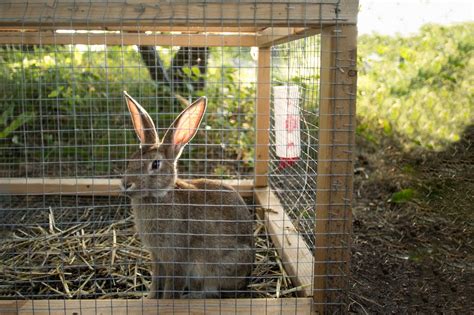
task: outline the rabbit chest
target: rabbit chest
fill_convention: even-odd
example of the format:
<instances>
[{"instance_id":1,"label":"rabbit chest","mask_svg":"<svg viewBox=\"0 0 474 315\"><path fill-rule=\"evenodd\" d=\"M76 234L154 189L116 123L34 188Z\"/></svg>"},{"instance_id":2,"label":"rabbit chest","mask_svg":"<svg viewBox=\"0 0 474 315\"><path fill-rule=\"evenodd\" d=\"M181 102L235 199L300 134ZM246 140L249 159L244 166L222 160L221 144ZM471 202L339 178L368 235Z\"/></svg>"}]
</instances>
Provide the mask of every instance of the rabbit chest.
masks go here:
<instances>
[{"instance_id":1,"label":"rabbit chest","mask_svg":"<svg viewBox=\"0 0 474 315\"><path fill-rule=\"evenodd\" d=\"M151 250L156 249L176 248L184 246L183 242L186 242L187 227L186 218L176 211L170 201L162 199L148 198L137 200L132 200L132 204L136 229L144 245Z\"/></svg>"},{"instance_id":2,"label":"rabbit chest","mask_svg":"<svg viewBox=\"0 0 474 315\"><path fill-rule=\"evenodd\" d=\"M206 198L206 191L194 192L181 192L176 190L162 198L145 198L138 200L132 200L132 205L134 212L136 228L144 245L152 251L170 249L182 249L224 248L233 247L239 243L251 243L251 233L252 225L248 216L249 212L242 201L239 209L235 204L231 207L220 204L218 199ZM236 200L238 205L240 200Z\"/></svg>"}]
</instances>

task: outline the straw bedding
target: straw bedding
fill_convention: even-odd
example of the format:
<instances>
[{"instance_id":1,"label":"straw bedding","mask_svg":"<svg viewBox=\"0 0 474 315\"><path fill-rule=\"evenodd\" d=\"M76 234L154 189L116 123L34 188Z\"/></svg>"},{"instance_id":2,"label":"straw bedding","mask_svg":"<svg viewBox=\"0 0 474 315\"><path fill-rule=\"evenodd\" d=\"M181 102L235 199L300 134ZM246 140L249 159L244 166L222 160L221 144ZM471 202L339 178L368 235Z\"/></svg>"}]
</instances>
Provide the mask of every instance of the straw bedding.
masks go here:
<instances>
[{"instance_id":1,"label":"straw bedding","mask_svg":"<svg viewBox=\"0 0 474 315\"><path fill-rule=\"evenodd\" d=\"M11 197L1 203L8 206L0 210L2 216L0 223L4 228L0 235L2 241L0 245L0 299L14 298L43 299L57 298L61 299L94 298L98 299L115 298L141 298L145 296L150 282L149 262L150 256L143 248L135 232L130 207L124 198L104 197L49 196ZM256 257L255 266L246 291L239 294L238 297L293 297L300 288L293 286L269 237L263 221L256 215L254 233L256 241Z\"/></svg>"}]
</instances>

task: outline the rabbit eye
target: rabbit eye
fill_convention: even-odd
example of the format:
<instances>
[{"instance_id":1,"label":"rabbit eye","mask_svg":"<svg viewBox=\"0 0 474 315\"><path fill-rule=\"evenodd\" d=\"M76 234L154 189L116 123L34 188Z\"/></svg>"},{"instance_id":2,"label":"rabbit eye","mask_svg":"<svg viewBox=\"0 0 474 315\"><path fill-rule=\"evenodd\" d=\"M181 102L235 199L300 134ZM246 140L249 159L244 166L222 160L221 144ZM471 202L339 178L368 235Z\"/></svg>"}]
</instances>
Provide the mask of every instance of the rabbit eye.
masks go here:
<instances>
[{"instance_id":1,"label":"rabbit eye","mask_svg":"<svg viewBox=\"0 0 474 315\"><path fill-rule=\"evenodd\" d=\"M151 169L156 170L159 168L160 164L160 160L154 160L151 165Z\"/></svg>"}]
</instances>

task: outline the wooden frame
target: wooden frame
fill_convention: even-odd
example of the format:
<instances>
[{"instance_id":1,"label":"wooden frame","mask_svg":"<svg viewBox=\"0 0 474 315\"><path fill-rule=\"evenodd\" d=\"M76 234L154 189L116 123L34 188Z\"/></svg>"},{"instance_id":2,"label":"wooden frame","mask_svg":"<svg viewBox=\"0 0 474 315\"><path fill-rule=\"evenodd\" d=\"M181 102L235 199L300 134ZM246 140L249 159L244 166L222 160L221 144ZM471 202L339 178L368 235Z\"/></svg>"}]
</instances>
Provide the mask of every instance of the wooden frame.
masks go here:
<instances>
[{"instance_id":1,"label":"wooden frame","mask_svg":"<svg viewBox=\"0 0 474 315\"><path fill-rule=\"evenodd\" d=\"M322 27L337 23L356 24L358 0L309 0L305 1L291 0L276 0L256 4L251 0L229 1L210 0L205 2L196 1L138 0L95 1L79 0L64 0L51 3L45 0L33 0L26 2L18 2L0 3L0 44L45 45L81 44L88 45L131 45L135 44L163 46L216 47L224 46L235 47L268 47L319 33ZM57 30L80 30L80 32L57 32ZM107 33L97 33L98 29Z\"/></svg>"},{"instance_id":2,"label":"wooden frame","mask_svg":"<svg viewBox=\"0 0 474 315\"><path fill-rule=\"evenodd\" d=\"M298 232L292 221L285 212L278 198L270 188L255 188L255 195L256 200L263 210L263 215L261 215L265 220L266 225L273 242L278 251L289 277L296 286L302 289L298 292L300 296L312 296L312 278L314 261L313 256L302 236Z\"/></svg>"},{"instance_id":3,"label":"wooden frame","mask_svg":"<svg viewBox=\"0 0 474 315\"><path fill-rule=\"evenodd\" d=\"M297 310L301 314L308 314L311 312L312 302L311 298L285 298L283 299L231 299L181 300L154 300L140 299L126 300L122 299L106 300L30 300L0 301L0 313L5 315L10 314L33 314L37 315L62 314L82 314L80 315L111 314L188 314L191 309L193 314L250 314L257 310L265 310L265 314L295 314Z\"/></svg>"},{"instance_id":4,"label":"wooden frame","mask_svg":"<svg viewBox=\"0 0 474 315\"><path fill-rule=\"evenodd\" d=\"M350 234L352 227L352 213L351 206L352 198L353 154L355 139L355 109L357 73L356 66L356 50L357 30L354 25L324 27L321 36L321 50L320 109L320 121L318 163L317 173L316 218L315 232L314 295L316 310L323 313L327 311L328 302L335 303L337 309L330 312L346 311L342 308L349 271L350 247Z\"/></svg>"},{"instance_id":5,"label":"wooden frame","mask_svg":"<svg viewBox=\"0 0 474 315\"><path fill-rule=\"evenodd\" d=\"M163 45L199 47L227 46L248 47L259 47L257 80L255 177L253 181L228 181L244 196L254 196L260 206L273 242L278 250L286 270L297 286L301 286L300 298L264 299L186 300L72 300L0 301L0 313L33 313L38 314L56 312L87 313L132 313L140 310L146 313L186 313L190 311L209 314L227 312L246 314L255 310L273 314L317 312L321 314L345 311L342 307L349 273L353 155L355 122L356 68L356 29L358 0L275 0L257 3L253 0L226 1L220 0L195 1L133 0L92 1L87 0L31 0L0 3L0 44L33 44ZM271 46L283 43L321 33L320 123L316 206L315 247L313 255L286 214L277 197L268 186L268 177L271 83ZM119 183L118 179L24 178L0 178L0 195L26 194L97 195L119 195ZM77 32L62 32L57 30L89 30Z\"/></svg>"},{"instance_id":6,"label":"wooden frame","mask_svg":"<svg viewBox=\"0 0 474 315\"><path fill-rule=\"evenodd\" d=\"M320 33L320 29L314 28L271 27L253 32L242 32L234 28L223 32L218 31L212 32L208 30L202 29L198 31L160 32L143 31L139 32L133 31L88 31L84 30L78 31L61 30L59 31L49 30L25 29L27 30L16 29L0 30L0 44L33 45L75 45L79 44L88 45L131 45L172 46L203 47L256 47L265 48L310 36L315 35Z\"/></svg>"},{"instance_id":7,"label":"wooden frame","mask_svg":"<svg viewBox=\"0 0 474 315\"><path fill-rule=\"evenodd\" d=\"M249 26L281 26L306 27L310 26L319 27L334 24L335 20L341 23L355 24L358 10L358 2L351 0L308 0L304 1L292 0L276 0L257 3L253 0L225 1L219 0L197 1L137 0L92 1L86 0L65 0L59 1L37 0L27 1L0 2L0 26L26 28L39 25L43 28L47 27L56 28L75 26L76 29L85 28L101 29L105 26L109 27L186 26L226 26L230 27Z\"/></svg>"},{"instance_id":8,"label":"wooden frame","mask_svg":"<svg viewBox=\"0 0 474 315\"><path fill-rule=\"evenodd\" d=\"M255 178L254 182L256 187L264 187L268 185L269 143L270 117L271 80L271 49L267 47L265 48L259 48L258 53L257 85L256 116L256 122L255 131L256 135L255 152Z\"/></svg>"},{"instance_id":9,"label":"wooden frame","mask_svg":"<svg viewBox=\"0 0 474 315\"><path fill-rule=\"evenodd\" d=\"M316 35L320 33L320 28L304 28L282 27L277 28L271 27L263 30L257 33L257 47L269 47L280 44L286 43L290 41L297 40L306 37Z\"/></svg>"},{"instance_id":10,"label":"wooden frame","mask_svg":"<svg viewBox=\"0 0 474 315\"><path fill-rule=\"evenodd\" d=\"M227 34L218 33L204 34L199 33L163 34L153 34L130 32L79 33L59 33L51 31L41 31L15 32L12 31L8 32L0 32L0 44L12 44L33 45L37 44L46 45L74 45L78 44L89 45L133 45L137 44L155 46L178 46L201 47L219 47L223 46L234 47L248 47L257 46L257 36L250 34L240 34L235 33Z\"/></svg>"},{"instance_id":11,"label":"wooden frame","mask_svg":"<svg viewBox=\"0 0 474 315\"><path fill-rule=\"evenodd\" d=\"M121 195L120 179L88 178L0 178L0 195L76 195L109 196L116 196ZM248 197L253 195L253 184L251 180L223 180L223 182L233 187L244 197Z\"/></svg>"}]
</instances>

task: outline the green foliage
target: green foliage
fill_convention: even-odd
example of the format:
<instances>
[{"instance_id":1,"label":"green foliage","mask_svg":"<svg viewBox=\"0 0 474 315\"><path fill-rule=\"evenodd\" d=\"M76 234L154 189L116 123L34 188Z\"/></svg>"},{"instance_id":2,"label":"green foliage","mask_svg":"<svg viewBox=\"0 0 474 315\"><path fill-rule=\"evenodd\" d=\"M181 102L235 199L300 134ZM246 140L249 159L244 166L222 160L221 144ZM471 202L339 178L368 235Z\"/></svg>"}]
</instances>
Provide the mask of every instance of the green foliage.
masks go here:
<instances>
[{"instance_id":1,"label":"green foliage","mask_svg":"<svg viewBox=\"0 0 474 315\"><path fill-rule=\"evenodd\" d=\"M54 165L70 163L72 168L63 172L74 172L102 174L115 174L117 168L123 169L123 161L138 144L123 100L122 90L126 90L146 108L154 119L161 135L174 119L181 109L170 86L154 82L135 47L131 46L120 47L78 46L45 46L26 51L10 46L0 47L0 90L2 94L0 101L0 147L5 153L3 159L29 163L40 162L42 166L50 164L54 171ZM212 50L209 70L205 78L209 85L205 91L195 91L193 95L182 95L191 99L206 94L210 100L205 129L199 132L193 143L210 143L221 144L226 158L244 160L250 167L253 162L253 106L255 98L254 62L251 58L249 50L230 48ZM197 67L183 68L190 81L200 79L202 75ZM159 48L159 52L164 61L169 62L173 53L172 49ZM199 146L189 146L183 154L184 158L195 156ZM83 163L78 170L74 170L75 160ZM238 69L238 65L246 63L249 67L243 70Z\"/></svg>"},{"instance_id":2,"label":"green foliage","mask_svg":"<svg viewBox=\"0 0 474 315\"><path fill-rule=\"evenodd\" d=\"M254 125L256 92L255 87L255 61L251 59L250 49L219 48L211 50L208 72L206 79L207 87L202 93L207 95L209 100L207 122L207 143L220 143L226 153L227 157L242 160L247 167L253 166L254 152ZM216 174L225 173L225 165L215 169ZM240 69L238 65L245 65Z\"/></svg>"},{"instance_id":3,"label":"green foliage","mask_svg":"<svg viewBox=\"0 0 474 315\"><path fill-rule=\"evenodd\" d=\"M134 95L159 95L164 92L157 91L156 85L151 81L147 70L142 64L141 58L132 47L110 47L106 50L98 46L53 46L35 47L31 52L11 47L0 48L0 107L3 111L0 127L0 146L20 150L26 146L32 148L21 154L18 162L60 162L76 161L86 157L88 161L96 161L84 166L84 169L92 168L104 172L112 172L107 160L123 156L116 145L123 144L125 138L133 137L130 131L124 131L122 91L127 90ZM10 153L14 158L19 158L15 150L6 150L5 159Z\"/></svg>"},{"instance_id":4,"label":"green foliage","mask_svg":"<svg viewBox=\"0 0 474 315\"><path fill-rule=\"evenodd\" d=\"M29 112L25 112L15 117L13 115L13 106L8 106L0 118L0 139L6 138L10 135L16 130L28 122L35 117L34 113Z\"/></svg>"},{"instance_id":5,"label":"green foliage","mask_svg":"<svg viewBox=\"0 0 474 315\"><path fill-rule=\"evenodd\" d=\"M406 256L406 259L408 259L414 262L418 263L422 263L424 260L429 259L433 257L434 253L437 249L437 247L433 248L427 247L429 248L419 248L412 250L408 251L408 256Z\"/></svg>"},{"instance_id":6,"label":"green foliage","mask_svg":"<svg viewBox=\"0 0 474 315\"><path fill-rule=\"evenodd\" d=\"M389 201L389 202L396 203L405 203L410 201L414 199L416 195L416 191L414 189L410 188L407 188L400 191L393 193Z\"/></svg>"},{"instance_id":7,"label":"green foliage","mask_svg":"<svg viewBox=\"0 0 474 315\"><path fill-rule=\"evenodd\" d=\"M359 40L359 49L358 112L362 126L358 131L370 137L370 131L380 130L385 135L401 135L407 145L417 145L432 149L439 149L450 142L459 140L460 134L466 126L472 123L474 111L473 95L474 89L474 75L472 70L474 66L474 22L446 27L435 25L425 25L418 34L409 37L373 35L362 35Z\"/></svg>"}]
</instances>

